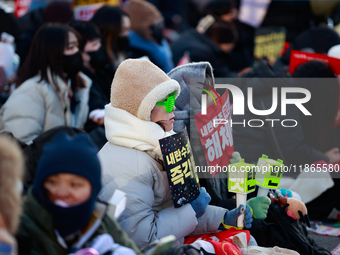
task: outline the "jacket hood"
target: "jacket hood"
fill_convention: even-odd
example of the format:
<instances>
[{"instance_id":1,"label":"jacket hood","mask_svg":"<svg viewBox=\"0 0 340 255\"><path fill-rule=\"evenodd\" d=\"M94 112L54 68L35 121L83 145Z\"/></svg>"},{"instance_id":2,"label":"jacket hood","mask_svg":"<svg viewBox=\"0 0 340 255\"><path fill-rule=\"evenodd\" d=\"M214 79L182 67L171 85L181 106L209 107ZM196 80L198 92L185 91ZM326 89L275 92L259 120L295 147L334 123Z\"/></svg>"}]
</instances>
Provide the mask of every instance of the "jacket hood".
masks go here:
<instances>
[{"instance_id":1,"label":"jacket hood","mask_svg":"<svg viewBox=\"0 0 340 255\"><path fill-rule=\"evenodd\" d=\"M149 60L141 59L127 59L121 63L116 72L111 87L111 106L124 110L142 120L149 121L150 119L152 109L155 107L156 103L165 99L171 93L175 92L176 98L180 93L180 87L177 81L171 79L158 67Z\"/></svg>"},{"instance_id":2,"label":"jacket hood","mask_svg":"<svg viewBox=\"0 0 340 255\"><path fill-rule=\"evenodd\" d=\"M181 92L177 99L175 105L177 110L190 110L190 104L192 103L191 107L198 108L200 107L200 102L201 98L202 90L197 88L203 88L203 84L198 83L200 82L202 83L206 82L207 74L212 78L214 85L214 80L213 69L209 62L199 62L193 63L183 65L175 68L168 73L168 75L171 79L175 80L179 83L181 88ZM191 98L194 102L190 102Z\"/></svg>"},{"instance_id":3,"label":"jacket hood","mask_svg":"<svg viewBox=\"0 0 340 255\"><path fill-rule=\"evenodd\" d=\"M180 84L181 92L177 99L175 103L176 109L174 113L175 114L174 131L179 132L183 130L186 125L189 133L189 126L187 125L190 118L190 110L195 110L200 111L201 105L201 98L202 90L198 88L203 88L203 84L200 84L206 82L207 74L212 78L212 84L214 84L214 78L213 71L212 67L209 62L198 62L184 65L177 67L168 73L168 76L172 79L176 80Z\"/></svg>"}]
</instances>

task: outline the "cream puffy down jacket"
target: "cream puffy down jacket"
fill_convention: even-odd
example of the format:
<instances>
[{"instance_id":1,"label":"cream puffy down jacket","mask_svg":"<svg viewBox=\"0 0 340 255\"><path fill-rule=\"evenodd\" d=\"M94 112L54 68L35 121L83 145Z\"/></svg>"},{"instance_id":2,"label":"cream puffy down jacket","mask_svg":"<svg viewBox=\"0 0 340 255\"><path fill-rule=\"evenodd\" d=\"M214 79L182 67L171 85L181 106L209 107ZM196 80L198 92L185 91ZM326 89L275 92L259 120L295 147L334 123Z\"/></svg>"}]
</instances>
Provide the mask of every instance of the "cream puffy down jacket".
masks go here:
<instances>
[{"instance_id":1,"label":"cream puffy down jacket","mask_svg":"<svg viewBox=\"0 0 340 255\"><path fill-rule=\"evenodd\" d=\"M85 81L86 87L81 89L74 94L76 102L75 112L73 114L70 109L70 101L68 97L68 85L59 77L56 79L59 89L58 93L52 82L48 83L44 81L39 82L41 77L38 75L27 80L13 92L7 101L0 110L0 132L5 131L12 132L14 136L22 142L29 143L42 133L57 126L64 125L72 126L82 128L87 119L89 109L88 104L89 96L89 92L92 82L88 77L81 73L81 78Z\"/></svg>"},{"instance_id":2,"label":"cream puffy down jacket","mask_svg":"<svg viewBox=\"0 0 340 255\"><path fill-rule=\"evenodd\" d=\"M157 155L155 147L158 141L155 137L165 132L157 124L149 121L144 121L125 111L114 107L109 104L105 108L105 119L106 135L109 141L104 146L98 153L102 168L102 179L103 187L99 196L101 200L108 201L115 189L121 190L127 194L127 207L118 220L121 226L135 242L139 248L144 247L157 239L164 237L171 234L176 236L177 240L181 242L185 236L199 234L212 233L217 231L227 210L219 207L209 206L203 216L197 219L195 212L189 203L179 208L174 208L166 173L163 169L162 160L156 160Z\"/></svg>"}]
</instances>

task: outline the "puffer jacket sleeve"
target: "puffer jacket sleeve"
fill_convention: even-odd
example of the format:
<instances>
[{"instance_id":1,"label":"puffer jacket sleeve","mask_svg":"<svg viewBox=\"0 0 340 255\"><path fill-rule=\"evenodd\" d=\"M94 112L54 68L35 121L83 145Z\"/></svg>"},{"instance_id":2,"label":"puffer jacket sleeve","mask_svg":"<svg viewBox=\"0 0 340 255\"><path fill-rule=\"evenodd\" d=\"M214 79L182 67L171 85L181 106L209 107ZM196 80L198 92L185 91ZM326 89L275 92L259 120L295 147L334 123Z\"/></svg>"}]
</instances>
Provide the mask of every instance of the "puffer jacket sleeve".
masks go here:
<instances>
[{"instance_id":1,"label":"puffer jacket sleeve","mask_svg":"<svg viewBox=\"0 0 340 255\"><path fill-rule=\"evenodd\" d=\"M155 202L153 187L153 180L142 175L132 177L127 175L124 175L116 178L106 185L103 190L115 187L127 193L127 207L119 219L119 222L122 227L127 233L131 239L133 239L139 248L148 246L152 242L163 237L173 234L178 240L190 234L196 228L197 222L195 215L195 213L190 204L185 205L180 208L176 209L172 206L169 207L156 212L152 208ZM121 184L125 183L126 185L118 187L117 183Z\"/></svg>"},{"instance_id":2,"label":"puffer jacket sleeve","mask_svg":"<svg viewBox=\"0 0 340 255\"><path fill-rule=\"evenodd\" d=\"M27 90L23 91L15 91L1 109L0 114L0 131L5 131L13 133L14 137L25 143L29 143L40 134L42 133L44 124L45 114L45 104L44 99L40 92L35 90Z\"/></svg>"},{"instance_id":3,"label":"puffer jacket sleeve","mask_svg":"<svg viewBox=\"0 0 340 255\"><path fill-rule=\"evenodd\" d=\"M189 234L192 235L201 235L209 233L216 233L221 224L225 214L228 210L221 207L214 206L210 205L209 204L204 215L198 219L198 224L196 228L193 233Z\"/></svg>"}]
</instances>

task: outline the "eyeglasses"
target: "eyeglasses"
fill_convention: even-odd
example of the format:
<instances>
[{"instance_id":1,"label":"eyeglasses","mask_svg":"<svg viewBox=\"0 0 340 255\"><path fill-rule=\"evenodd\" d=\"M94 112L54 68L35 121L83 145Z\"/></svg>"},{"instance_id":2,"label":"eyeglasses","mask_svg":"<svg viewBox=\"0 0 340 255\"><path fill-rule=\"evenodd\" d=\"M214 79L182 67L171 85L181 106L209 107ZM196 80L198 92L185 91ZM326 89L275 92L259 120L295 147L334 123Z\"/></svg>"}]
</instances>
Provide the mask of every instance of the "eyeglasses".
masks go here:
<instances>
[{"instance_id":1,"label":"eyeglasses","mask_svg":"<svg viewBox=\"0 0 340 255\"><path fill-rule=\"evenodd\" d=\"M169 96L165 101L157 102L156 105L161 105L166 106L166 111L168 112L172 112L175 105L175 92L174 92L169 95Z\"/></svg>"}]
</instances>

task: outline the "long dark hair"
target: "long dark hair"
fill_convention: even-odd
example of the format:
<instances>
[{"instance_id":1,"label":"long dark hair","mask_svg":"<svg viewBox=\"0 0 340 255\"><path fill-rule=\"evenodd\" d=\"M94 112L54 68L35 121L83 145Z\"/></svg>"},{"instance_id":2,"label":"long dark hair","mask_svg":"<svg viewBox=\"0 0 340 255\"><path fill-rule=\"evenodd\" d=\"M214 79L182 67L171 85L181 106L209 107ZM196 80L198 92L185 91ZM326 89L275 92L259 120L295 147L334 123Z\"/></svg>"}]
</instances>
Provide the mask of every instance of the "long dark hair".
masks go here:
<instances>
[{"instance_id":1,"label":"long dark hair","mask_svg":"<svg viewBox=\"0 0 340 255\"><path fill-rule=\"evenodd\" d=\"M92 18L91 21L93 23L98 27L102 36L102 44L106 47L106 51L112 63L114 61L111 57L109 53L110 50L117 56L119 50L117 46L117 41L121 32L122 20L123 17L129 15L125 11L118 7L108 6L104 6L97 10L97 11Z\"/></svg>"},{"instance_id":2,"label":"long dark hair","mask_svg":"<svg viewBox=\"0 0 340 255\"><path fill-rule=\"evenodd\" d=\"M339 81L333 72L327 64L323 62L315 60L312 60L297 67L293 75L294 78L301 78L296 81L298 83L298 87L302 87L308 89L311 94L311 100L303 105L311 112L312 116L303 116L302 121L303 129L306 142L311 146L318 149L322 148L325 134L331 129L331 125L334 123L337 112L339 100ZM304 78L310 78L308 79L302 79Z\"/></svg>"},{"instance_id":3,"label":"long dark hair","mask_svg":"<svg viewBox=\"0 0 340 255\"><path fill-rule=\"evenodd\" d=\"M91 22L88 22L76 20L77 21L73 21L68 25L77 31L81 36L83 41L79 42L79 49L84 52L84 48L87 42L91 41L95 39L99 39L101 36L100 32L97 26Z\"/></svg>"},{"instance_id":4,"label":"long dark hair","mask_svg":"<svg viewBox=\"0 0 340 255\"><path fill-rule=\"evenodd\" d=\"M37 32L35 36L27 58L20 70L19 69L18 76L17 87L27 80L39 74L40 74L41 78L39 82L43 81L50 82L48 75L48 69L50 70L53 84L57 84L57 76L66 79L62 67L62 58L64 51L68 44L69 36L69 32L73 32L78 38L80 40L78 33L72 28L66 25L51 23L42 26ZM84 86L84 83L77 73L76 77L71 77L72 87L73 91ZM59 91L59 87L55 88Z\"/></svg>"}]
</instances>

